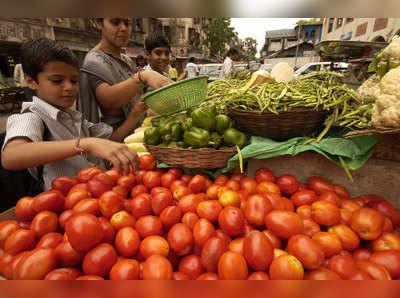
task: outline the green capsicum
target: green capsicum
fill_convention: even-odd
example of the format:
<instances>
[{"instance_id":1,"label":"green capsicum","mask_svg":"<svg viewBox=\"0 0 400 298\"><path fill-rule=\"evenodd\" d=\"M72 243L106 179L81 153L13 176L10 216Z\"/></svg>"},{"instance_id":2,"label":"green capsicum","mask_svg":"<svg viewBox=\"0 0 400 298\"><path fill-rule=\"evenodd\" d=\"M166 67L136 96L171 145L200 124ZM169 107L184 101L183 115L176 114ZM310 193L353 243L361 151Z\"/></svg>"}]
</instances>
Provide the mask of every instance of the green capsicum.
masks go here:
<instances>
[{"instance_id":1,"label":"green capsicum","mask_svg":"<svg viewBox=\"0 0 400 298\"><path fill-rule=\"evenodd\" d=\"M181 140L183 135L183 131L182 127L180 123L173 123L171 127L171 133L170 131L171 139L174 141L179 141Z\"/></svg>"},{"instance_id":2,"label":"green capsicum","mask_svg":"<svg viewBox=\"0 0 400 298\"><path fill-rule=\"evenodd\" d=\"M144 140L146 144L151 145L157 145L161 143L161 136L158 128L156 127L151 127L147 129L146 129L144 133Z\"/></svg>"},{"instance_id":3,"label":"green capsicum","mask_svg":"<svg viewBox=\"0 0 400 298\"><path fill-rule=\"evenodd\" d=\"M183 121L182 126L185 131L191 129L193 125L193 120L190 116L189 118L187 118Z\"/></svg>"},{"instance_id":4,"label":"green capsicum","mask_svg":"<svg viewBox=\"0 0 400 298\"><path fill-rule=\"evenodd\" d=\"M161 121L163 117L159 116L157 117L155 117L151 119L151 123L153 127L157 127L159 126Z\"/></svg>"},{"instance_id":5,"label":"green capsicum","mask_svg":"<svg viewBox=\"0 0 400 298\"><path fill-rule=\"evenodd\" d=\"M194 148L198 148L205 147L208 145L209 137L210 135L208 131L200 128L194 127L193 127L189 130L185 131L184 136L184 142L189 146Z\"/></svg>"},{"instance_id":6,"label":"green capsicum","mask_svg":"<svg viewBox=\"0 0 400 298\"><path fill-rule=\"evenodd\" d=\"M191 116L193 120L193 126L204 129L210 131L211 131L215 130L215 126L216 120L215 121L216 113L216 109L214 105L210 106L200 107L191 112Z\"/></svg>"},{"instance_id":7,"label":"green capsicum","mask_svg":"<svg viewBox=\"0 0 400 298\"><path fill-rule=\"evenodd\" d=\"M210 146L217 149L221 144L222 142L222 137L216 132L212 132L214 133L211 133L208 144Z\"/></svg>"},{"instance_id":8,"label":"green capsicum","mask_svg":"<svg viewBox=\"0 0 400 298\"><path fill-rule=\"evenodd\" d=\"M233 120L227 116L222 114L220 114L215 117L216 122L216 131L221 134L223 134L224 133L226 129L233 127Z\"/></svg>"},{"instance_id":9,"label":"green capsicum","mask_svg":"<svg viewBox=\"0 0 400 298\"><path fill-rule=\"evenodd\" d=\"M224 132L223 137L224 143L229 146L234 146L236 145L240 148L244 147L247 143L247 138L245 134L241 132L234 128L229 128Z\"/></svg>"}]
</instances>

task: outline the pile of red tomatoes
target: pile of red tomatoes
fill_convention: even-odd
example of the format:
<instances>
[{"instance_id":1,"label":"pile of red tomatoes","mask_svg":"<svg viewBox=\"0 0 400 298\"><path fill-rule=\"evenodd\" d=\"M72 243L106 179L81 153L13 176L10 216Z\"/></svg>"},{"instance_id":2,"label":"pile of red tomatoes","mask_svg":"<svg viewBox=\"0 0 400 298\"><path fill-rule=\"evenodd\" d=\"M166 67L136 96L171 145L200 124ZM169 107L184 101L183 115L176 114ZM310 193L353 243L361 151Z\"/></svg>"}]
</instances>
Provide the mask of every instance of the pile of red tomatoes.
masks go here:
<instances>
[{"instance_id":1,"label":"pile of red tomatoes","mask_svg":"<svg viewBox=\"0 0 400 298\"><path fill-rule=\"evenodd\" d=\"M340 279L363 280L372 279L387 280L400 278L400 212L381 197L374 195L364 195L352 199L344 187L332 183L321 177L311 177L303 184L290 174L275 177L269 169L258 169L254 179L241 174L221 175L213 181L205 175L187 175L177 168L157 169L153 156L145 155L141 157L141 170L124 176L114 170L103 172L95 167L83 170L75 177L59 177L52 182L52 189L34 197L21 197L14 211L20 221L8 220L0 223L0 274L9 279L82 280L94 279L193 280L250 280L285 279L336 280Z\"/></svg>"}]
</instances>

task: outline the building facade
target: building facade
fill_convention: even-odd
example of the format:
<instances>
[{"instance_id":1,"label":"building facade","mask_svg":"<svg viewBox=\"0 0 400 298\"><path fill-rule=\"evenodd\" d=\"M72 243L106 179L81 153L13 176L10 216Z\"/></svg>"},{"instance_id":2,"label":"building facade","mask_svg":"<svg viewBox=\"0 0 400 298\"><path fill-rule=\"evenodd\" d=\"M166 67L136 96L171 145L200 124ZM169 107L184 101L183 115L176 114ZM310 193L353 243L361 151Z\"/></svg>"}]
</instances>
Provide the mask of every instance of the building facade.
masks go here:
<instances>
[{"instance_id":1,"label":"building facade","mask_svg":"<svg viewBox=\"0 0 400 298\"><path fill-rule=\"evenodd\" d=\"M389 42L394 35L400 35L400 18L324 18L323 25L322 40L345 40L377 42Z\"/></svg>"}]
</instances>

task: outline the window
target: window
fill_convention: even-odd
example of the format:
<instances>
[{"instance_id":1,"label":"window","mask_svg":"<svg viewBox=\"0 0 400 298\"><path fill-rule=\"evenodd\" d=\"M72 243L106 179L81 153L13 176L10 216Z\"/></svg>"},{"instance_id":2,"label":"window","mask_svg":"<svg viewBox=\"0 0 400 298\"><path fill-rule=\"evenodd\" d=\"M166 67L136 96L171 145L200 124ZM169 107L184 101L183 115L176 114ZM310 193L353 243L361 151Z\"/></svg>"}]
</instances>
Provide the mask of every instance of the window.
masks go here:
<instances>
[{"instance_id":1,"label":"window","mask_svg":"<svg viewBox=\"0 0 400 298\"><path fill-rule=\"evenodd\" d=\"M342 26L343 22L343 18L337 18L337 26L336 27L338 28Z\"/></svg>"},{"instance_id":2,"label":"window","mask_svg":"<svg viewBox=\"0 0 400 298\"><path fill-rule=\"evenodd\" d=\"M333 23L329 23L328 29L328 33L332 32L333 27Z\"/></svg>"},{"instance_id":3,"label":"window","mask_svg":"<svg viewBox=\"0 0 400 298\"><path fill-rule=\"evenodd\" d=\"M141 18L136 18L135 21L135 27L136 31L141 32L143 32L143 19Z\"/></svg>"},{"instance_id":4,"label":"window","mask_svg":"<svg viewBox=\"0 0 400 298\"><path fill-rule=\"evenodd\" d=\"M346 18L346 23L349 23L354 21L354 18Z\"/></svg>"}]
</instances>

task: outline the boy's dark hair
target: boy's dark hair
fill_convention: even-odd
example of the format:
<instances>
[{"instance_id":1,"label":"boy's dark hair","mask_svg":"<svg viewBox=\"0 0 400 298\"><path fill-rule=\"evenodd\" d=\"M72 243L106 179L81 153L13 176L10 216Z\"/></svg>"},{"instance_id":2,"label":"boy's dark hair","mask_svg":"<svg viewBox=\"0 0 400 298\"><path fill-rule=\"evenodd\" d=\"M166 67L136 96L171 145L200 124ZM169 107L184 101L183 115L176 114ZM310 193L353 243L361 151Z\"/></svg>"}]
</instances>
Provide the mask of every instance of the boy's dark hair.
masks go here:
<instances>
[{"instance_id":1,"label":"boy's dark hair","mask_svg":"<svg viewBox=\"0 0 400 298\"><path fill-rule=\"evenodd\" d=\"M236 54L238 55L239 53L237 49L235 48L230 48L228 52L227 51L227 56L233 55Z\"/></svg>"},{"instance_id":2,"label":"boy's dark hair","mask_svg":"<svg viewBox=\"0 0 400 298\"><path fill-rule=\"evenodd\" d=\"M39 73L43 71L45 65L50 62L59 61L63 62L70 65L74 66L79 70L79 62L78 60L71 50L60 43L56 41L45 38L41 38L39 39L30 41L25 43L21 46L22 66L24 72L33 79L37 82L37 77Z\"/></svg>"},{"instance_id":3,"label":"boy's dark hair","mask_svg":"<svg viewBox=\"0 0 400 298\"><path fill-rule=\"evenodd\" d=\"M158 32L154 33L150 33L146 39L145 42L145 50L149 52L150 54L152 51L152 50L158 47L168 47L169 50L170 48L170 43L167 37Z\"/></svg>"},{"instance_id":4,"label":"boy's dark hair","mask_svg":"<svg viewBox=\"0 0 400 298\"><path fill-rule=\"evenodd\" d=\"M194 63L195 61L195 57L190 57L189 62Z\"/></svg>"}]
</instances>

